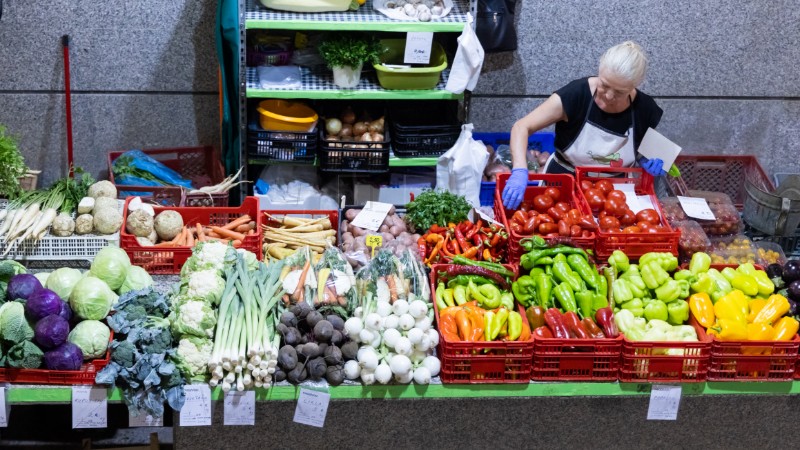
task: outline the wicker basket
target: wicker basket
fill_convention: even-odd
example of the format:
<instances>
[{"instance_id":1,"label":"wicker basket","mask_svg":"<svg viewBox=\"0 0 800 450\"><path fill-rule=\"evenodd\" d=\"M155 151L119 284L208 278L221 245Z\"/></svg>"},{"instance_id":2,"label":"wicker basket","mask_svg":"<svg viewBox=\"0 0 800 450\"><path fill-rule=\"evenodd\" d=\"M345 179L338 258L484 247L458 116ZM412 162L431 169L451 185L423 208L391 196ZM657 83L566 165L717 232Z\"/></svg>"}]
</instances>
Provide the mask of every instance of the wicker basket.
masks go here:
<instances>
[{"instance_id":1,"label":"wicker basket","mask_svg":"<svg viewBox=\"0 0 800 450\"><path fill-rule=\"evenodd\" d=\"M19 178L20 188L25 191L31 191L36 190L38 181L38 177L41 172L40 170L28 170L26 174Z\"/></svg>"}]
</instances>

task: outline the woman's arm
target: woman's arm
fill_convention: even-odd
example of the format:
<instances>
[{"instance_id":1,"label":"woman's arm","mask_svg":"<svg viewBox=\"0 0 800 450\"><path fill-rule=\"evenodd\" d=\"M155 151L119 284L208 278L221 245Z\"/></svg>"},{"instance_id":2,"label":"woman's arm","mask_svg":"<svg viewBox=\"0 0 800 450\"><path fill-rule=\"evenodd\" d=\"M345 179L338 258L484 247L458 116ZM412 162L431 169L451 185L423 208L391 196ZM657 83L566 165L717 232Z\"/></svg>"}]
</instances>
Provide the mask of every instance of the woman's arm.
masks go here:
<instances>
[{"instance_id":1,"label":"woman's arm","mask_svg":"<svg viewBox=\"0 0 800 450\"><path fill-rule=\"evenodd\" d=\"M542 129L559 121L567 119L561 102L561 98L556 94L552 94L548 99L523 118L520 119L512 126L510 136L510 146L512 158L512 164L513 168L523 168L527 170L527 148L529 136L537 131Z\"/></svg>"}]
</instances>

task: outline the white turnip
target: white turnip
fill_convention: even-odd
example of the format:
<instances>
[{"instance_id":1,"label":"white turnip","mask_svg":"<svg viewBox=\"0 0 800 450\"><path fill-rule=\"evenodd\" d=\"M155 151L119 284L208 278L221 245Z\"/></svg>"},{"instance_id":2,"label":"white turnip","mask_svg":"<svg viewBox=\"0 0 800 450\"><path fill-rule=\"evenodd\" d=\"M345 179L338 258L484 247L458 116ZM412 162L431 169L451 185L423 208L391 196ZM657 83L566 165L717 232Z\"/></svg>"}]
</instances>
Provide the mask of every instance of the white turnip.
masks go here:
<instances>
[{"instance_id":1,"label":"white turnip","mask_svg":"<svg viewBox=\"0 0 800 450\"><path fill-rule=\"evenodd\" d=\"M413 374L414 381L418 384L429 384L431 380L431 373L426 367L422 366L414 370L414 376Z\"/></svg>"},{"instance_id":2,"label":"white turnip","mask_svg":"<svg viewBox=\"0 0 800 450\"><path fill-rule=\"evenodd\" d=\"M395 347L395 351L400 355L408 356L412 353L413 347L410 341L407 337L400 337L397 341Z\"/></svg>"},{"instance_id":3,"label":"white turnip","mask_svg":"<svg viewBox=\"0 0 800 450\"><path fill-rule=\"evenodd\" d=\"M350 360L345 363L344 368L345 375L347 379L351 380L355 380L360 376L361 372L361 368L358 362L354 360Z\"/></svg>"},{"instance_id":4,"label":"white turnip","mask_svg":"<svg viewBox=\"0 0 800 450\"><path fill-rule=\"evenodd\" d=\"M424 302L420 300L415 300L409 304L409 314L415 319L420 319L423 317L425 317L428 311L428 305Z\"/></svg>"},{"instance_id":5,"label":"white turnip","mask_svg":"<svg viewBox=\"0 0 800 450\"><path fill-rule=\"evenodd\" d=\"M399 323L400 330L407 331L413 328L415 324L415 320L414 319L411 315L407 314L404 314L400 316Z\"/></svg>"},{"instance_id":6,"label":"white turnip","mask_svg":"<svg viewBox=\"0 0 800 450\"><path fill-rule=\"evenodd\" d=\"M392 305L393 311L395 315L400 316L407 313L409 308L409 303L405 300L401 299L396 301Z\"/></svg>"},{"instance_id":7,"label":"white turnip","mask_svg":"<svg viewBox=\"0 0 800 450\"><path fill-rule=\"evenodd\" d=\"M438 375L441 367L441 361L436 357L431 355L426 357L422 362L422 366L428 369L430 375L434 377Z\"/></svg>"},{"instance_id":8,"label":"white turnip","mask_svg":"<svg viewBox=\"0 0 800 450\"><path fill-rule=\"evenodd\" d=\"M411 371L412 367L411 360L407 356L402 354L398 354L392 358L390 366L392 373L396 375L402 375L407 373Z\"/></svg>"},{"instance_id":9,"label":"white turnip","mask_svg":"<svg viewBox=\"0 0 800 450\"><path fill-rule=\"evenodd\" d=\"M397 330L392 328L388 328L383 333L383 338L384 342L387 346L391 348L395 348L397 342L401 336L400 332Z\"/></svg>"},{"instance_id":10,"label":"white turnip","mask_svg":"<svg viewBox=\"0 0 800 450\"><path fill-rule=\"evenodd\" d=\"M388 364L384 363L380 363L375 370L375 375L376 381L382 384L387 384L392 378L392 372Z\"/></svg>"},{"instance_id":11,"label":"white turnip","mask_svg":"<svg viewBox=\"0 0 800 450\"><path fill-rule=\"evenodd\" d=\"M412 344L415 345L419 344L422 340L425 333L424 331L416 327L409 330L407 334L407 337Z\"/></svg>"}]
</instances>

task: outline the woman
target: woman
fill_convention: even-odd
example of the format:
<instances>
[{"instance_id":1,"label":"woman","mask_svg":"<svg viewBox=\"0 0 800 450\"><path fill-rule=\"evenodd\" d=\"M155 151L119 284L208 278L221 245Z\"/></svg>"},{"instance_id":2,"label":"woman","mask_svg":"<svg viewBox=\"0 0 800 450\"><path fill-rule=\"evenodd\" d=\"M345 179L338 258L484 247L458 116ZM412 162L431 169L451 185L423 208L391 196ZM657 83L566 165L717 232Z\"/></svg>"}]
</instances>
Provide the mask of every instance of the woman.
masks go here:
<instances>
[{"instance_id":1,"label":"woman","mask_svg":"<svg viewBox=\"0 0 800 450\"><path fill-rule=\"evenodd\" d=\"M665 175L662 159L648 159L638 155L637 150L645 133L649 127L655 128L661 119L662 111L652 98L637 89L645 77L648 60L641 47L629 40L607 50L600 59L598 76L581 78L570 83L557 91L538 107L513 125L510 138L513 169L503 192L502 199L505 208L516 209L522 200L528 179L526 154L528 139L531 134L555 123L555 144L556 150L546 163L546 173L573 173L576 166L632 167L638 160L641 167L653 176Z\"/></svg>"}]
</instances>

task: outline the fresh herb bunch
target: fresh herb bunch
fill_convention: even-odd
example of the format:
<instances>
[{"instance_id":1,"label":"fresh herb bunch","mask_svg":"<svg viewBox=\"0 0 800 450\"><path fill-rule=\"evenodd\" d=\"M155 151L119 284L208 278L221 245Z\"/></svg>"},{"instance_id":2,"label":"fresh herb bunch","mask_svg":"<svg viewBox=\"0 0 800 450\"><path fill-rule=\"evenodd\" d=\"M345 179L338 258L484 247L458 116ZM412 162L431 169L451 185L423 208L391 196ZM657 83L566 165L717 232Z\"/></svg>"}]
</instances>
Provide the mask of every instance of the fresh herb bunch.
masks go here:
<instances>
[{"instance_id":1,"label":"fresh herb bunch","mask_svg":"<svg viewBox=\"0 0 800 450\"><path fill-rule=\"evenodd\" d=\"M415 229L419 234L429 229L432 225L437 224L441 226L447 226L448 223L459 223L467 219L469 213L472 208L463 196L456 195L448 191L426 190L415 198L414 200L406 205L407 207L406 221L413 225Z\"/></svg>"},{"instance_id":2,"label":"fresh herb bunch","mask_svg":"<svg viewBox=\"0 0 800 450\"><path fill-rule=\"evenodd\" d=\"M373 36L361 33L339 33L328 35L320 45L318 51L327 64L329 68L338 67L356 67L360 64L365 63L371 63L376 64L380 62L380 57L384 52L383 47L377 39Z\"/></svg>"},{"instance_id":3,"label":"fresh herb bunch","mask_svg":"<svg viewBox=\"0 0 800 450\"><path fill-rule=\"evenodd\" d=\"M12 136L6 133L6 126L0 125L0 195L4 195L10 198L14 198L19 193L20 189L19 177L24 176L28 170L18 147L16 139Z\"/></svg>"}]
</instances>

